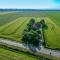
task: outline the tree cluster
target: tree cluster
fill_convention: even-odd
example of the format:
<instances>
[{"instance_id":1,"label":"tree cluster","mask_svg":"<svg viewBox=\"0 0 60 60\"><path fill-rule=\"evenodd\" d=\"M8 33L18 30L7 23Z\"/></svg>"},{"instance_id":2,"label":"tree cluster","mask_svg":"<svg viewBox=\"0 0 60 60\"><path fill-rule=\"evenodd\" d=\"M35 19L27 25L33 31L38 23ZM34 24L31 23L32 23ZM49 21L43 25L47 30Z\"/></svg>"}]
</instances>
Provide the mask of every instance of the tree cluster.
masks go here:
<instances>
[{"instance_id":1,"label":"tree cluster","mask_svg":"<svg viewBox=\"0 0 60 60\"><path fill-rule=\"evenodd\" d=\"M23 39L22 40L24 43L36 46L39 46L40 40L42 39L42 35L40 29L34 29L33 26L35 23L36 25L35 19L31 19L29 23L27 25L27 29L24 30L23 35ZM42 20L41 21L37 23L37 24L42 26L43 28L45 26L45 22L46 21ZM40 26L40 28L41 28L41 27Z\"/></svg>"}]
</instances>

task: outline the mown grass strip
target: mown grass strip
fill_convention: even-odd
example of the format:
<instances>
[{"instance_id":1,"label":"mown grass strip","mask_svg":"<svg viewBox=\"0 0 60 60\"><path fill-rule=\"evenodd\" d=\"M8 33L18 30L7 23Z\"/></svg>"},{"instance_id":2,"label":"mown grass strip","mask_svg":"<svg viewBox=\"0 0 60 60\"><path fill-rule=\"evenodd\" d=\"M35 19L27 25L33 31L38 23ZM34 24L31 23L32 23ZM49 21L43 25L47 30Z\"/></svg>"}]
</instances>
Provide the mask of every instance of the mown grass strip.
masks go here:
<instances>
[{"instance_id":1,"label":"mown grass strip","mask_svg":"<svg viewBox=\"0 0 60 60\"><path fill-rule=\"evenodd\" d=\"M28 16L26 20L18 30L16 30L15 34L18 35L22 35L23 32L25 28L26 30L27 24L30 20L31 18L30 19Z\"/></svg>"},{"instance_id":2,"label":"mown grass strip","mask_svg":"<svg viewBox=\"0 0 60 60\"><path fill-rule=\"evenodd\" d=\"M6 28L3 30L3 33L6 34L10 34L16 30L24 21L24 19L23 18L19 19L21 18L17 19L17 21L11 24Z\"/></svg>"},{"instance_id":3,"label":"mown grass strip","mask_svg":"<svg viewBox=\"0 0 60 60\"><path fill-rule=\"evenodd\" d=\"M17 20L16 18L15 20L8 23L0 27L0 32L1 32L7 28L8 28L9 25L14 24ZM19 17L18 19L22 18L23 17Z\"/></svg>"}]
</instances>

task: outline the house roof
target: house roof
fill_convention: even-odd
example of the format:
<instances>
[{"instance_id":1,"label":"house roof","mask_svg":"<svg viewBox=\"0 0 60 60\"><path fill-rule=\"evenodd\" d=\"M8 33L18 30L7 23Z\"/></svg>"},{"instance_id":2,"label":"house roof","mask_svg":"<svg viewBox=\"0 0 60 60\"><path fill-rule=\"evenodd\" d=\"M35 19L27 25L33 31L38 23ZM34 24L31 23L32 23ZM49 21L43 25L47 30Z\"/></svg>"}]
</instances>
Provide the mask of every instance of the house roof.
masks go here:
<instances>
[{"instance_id":1,"label":"house roof","mask_svg":"<svg viewBox=\"0 0 60 60\"><path fill-rule=\"evenodd\" d=\"M40 23L35 23L33 26L33 28L38 29L40 29Z\"/></svg>"}]
</instances>

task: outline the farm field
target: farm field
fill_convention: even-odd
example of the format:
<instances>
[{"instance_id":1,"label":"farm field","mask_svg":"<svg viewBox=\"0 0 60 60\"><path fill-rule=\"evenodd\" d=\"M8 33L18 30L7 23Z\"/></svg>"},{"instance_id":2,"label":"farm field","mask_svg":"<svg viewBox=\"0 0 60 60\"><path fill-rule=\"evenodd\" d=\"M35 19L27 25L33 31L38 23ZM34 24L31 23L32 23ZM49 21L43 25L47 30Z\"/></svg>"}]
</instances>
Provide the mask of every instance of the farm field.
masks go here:
<instances>
[{"instance_id":1,"label":"farm field","mask_svg":"<svg viewBox=\"0 0 60 60\"><path fill-rule=\"evenodd\" d=\"M0 37L4 38L11 39L11 40L18 41L18 42L21 42L22 34L27 25L27 24L30 21L31 18L33 18L36 19L36 23L37 21L40 21L40 17L31 17L31 16L30 17L21 17L17 12L15 16L15 13L8 13L8 14L0 15L0 16L2 16L2 17L0 17L0 20L1 22L0 22ZM21 59L21 60L28 60L29 57L29 60L40 60L40 58L37 58L37 57L31 56L21 52L20 53L14 52L7 49L0 47L0 60L20 60ZM10 16L11 16L11 19L10 19ZM17 17L16 16L17 15ZM7 20L7 19L9 19ZM42 58L41 58L42 59Z\"/></svg>"},{"instance_id":2,"label":"farm field","mask_svg":"<svg viewBox=\"0 0 60 60\"><path fill-rule=\"evenodd\" d=\"M0 15L0 37L7 38L13 40L21 42L22 34L27 25L27 24L31 18L33 18L36 19L36 21L40 21L40 19L42 19L42 18L45 19L48 26L48 29L44 31L45 33L44 34L45 35L45 44L47 48L58 49L60 50L60 44L59 43L60 43L60 11L40 11L40 12L14 12L14 13L3 14L3 15ZM52 29L53 28L53 29ZM52 29L52 30L51 29Z\"/></svg>"},{"instance_id":3,"label":"farm field","mask_svg":"<svg viewBox=\"0 0 60 60\"><path fill-rule=\"evenodd\" d=\"M45 42L47 48L50 48L60 50L60 27L56 24L49 18L48 17L45 19L47 26L48 24L48 29L46 30L44 30Z\"/></svg>"},{"instance_id":4,"label":"farm field","mask_svg":"<svg viewBox=\"0 0 60 60\"><path fill-rule=\"evenodd\" d=\"M23 53L24 52L19 52L19 53L8 50L4 48L1 48L0 46L0 60L29 60L27 59L32 60L39 60L41 59L36 57Z\"/></svg>"},{"instance_id":5,"label":"farm field","mask_svg":"<svg viewBox=\"0 0 60 60\"><path fill-rule=\"evenodd\" d=\"M13 12L8 12L10 11L6 12L0 12L0 15L11 13Z\"/></svg>"},{"instance_id":6,"label":"farm field","mask_svg":"<svg viewBox=\"0 0 60 60\"><path fill-rule=\"evenodd\" d=\"M46 15L54 22L60 27L60 11L52 11L54 12L50 11L52 12L46 12Z\"/></svg>"},{"instance_id":7,"label":"farm field","mask_svg":"<svg viewBox=\"0 0 60 60\"><path fill-rule=\"evenodd\" d=\"M45 35L44 34L45 38L45 47L53 49L60 50L60 11L52 11L48 12L45 12L47 16L45 16L49 18L46 19L46 22L48 26L48 30L43 31L46 33L44 33Z\"/></svg>"},{"instance_id":8,"label":"farm field","mask_svg":"<svg viewBox=\"0 0 60 60\"><path fill-rule=\"evenodd\" d=\"M27 26L27 24L30 20L32 18L36 19L36 22L41 20L40 19L39 17L20 17L16 19L17 20L11 21L11 22L4 25L0 27L0 37L11 39L17 41L21 42L22 35L24 30Z\"/></svg>"},{"instance_id":9,"label":"farm field","mask_svg":"<svg viewBox=\"0 0 60 60\"><path fill-rule=\"evenodd\" d=\"M19 17L16 15L13 14L15 13L9 13L7 14L0 15L0 26L1 26L7 23L16 19L17 18Z\"/></svg>"}]
</instances>

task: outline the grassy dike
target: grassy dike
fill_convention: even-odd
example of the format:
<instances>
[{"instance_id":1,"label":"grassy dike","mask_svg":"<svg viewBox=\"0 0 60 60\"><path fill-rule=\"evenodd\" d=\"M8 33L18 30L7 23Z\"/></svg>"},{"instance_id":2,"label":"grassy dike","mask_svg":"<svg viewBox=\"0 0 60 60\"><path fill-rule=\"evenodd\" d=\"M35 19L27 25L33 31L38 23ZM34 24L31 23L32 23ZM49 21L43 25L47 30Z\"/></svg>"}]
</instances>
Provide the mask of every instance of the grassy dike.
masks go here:
<instances>
[{"instance_id":1,"label":"grassy dike","mask_svg":"<svg viewBox=\"0 0 60 60\"><path fill-rule=\"evenodd\" d=\"M2 51L4 50L1 51L0 56L2 54L6 54L4 55L8 57L6 53L8 53L12 59L14 55L14 53L18 55L16 56L20 56L20 54L23 54L21 58L24 58L23 57L24 54L26 56L24 57L28 56L26 57L28 58L25 58L30 60L29 58L29 57L32 58L31 60L52 60L56 60L56 58L46 55L34 52L30 50L28 50L18 47L11 46L4 44L0 43L0 49L3 49L5 50L3 51L8 50L5 52ZM13 56L11 55L12 53L13 51ZM8 52L9 50L10 52L11 53ZM17 58L17 60L18 60L18 59ZM24 59L22 59L22 60L23 60Z\"/></svg>"}]
</instances>

